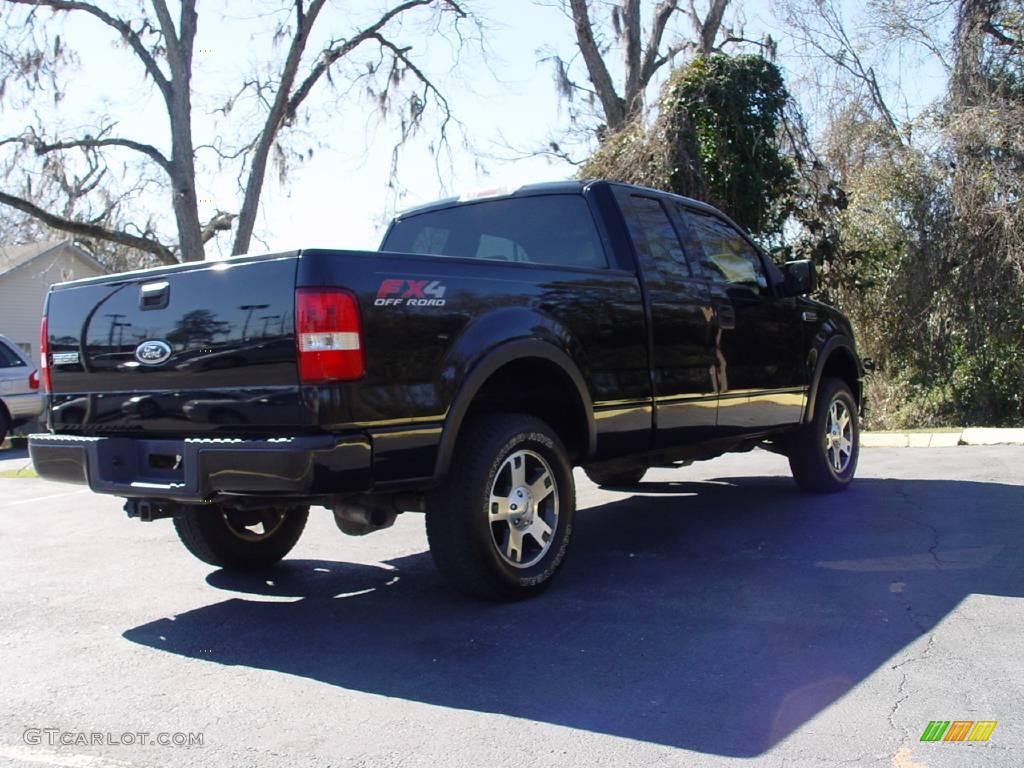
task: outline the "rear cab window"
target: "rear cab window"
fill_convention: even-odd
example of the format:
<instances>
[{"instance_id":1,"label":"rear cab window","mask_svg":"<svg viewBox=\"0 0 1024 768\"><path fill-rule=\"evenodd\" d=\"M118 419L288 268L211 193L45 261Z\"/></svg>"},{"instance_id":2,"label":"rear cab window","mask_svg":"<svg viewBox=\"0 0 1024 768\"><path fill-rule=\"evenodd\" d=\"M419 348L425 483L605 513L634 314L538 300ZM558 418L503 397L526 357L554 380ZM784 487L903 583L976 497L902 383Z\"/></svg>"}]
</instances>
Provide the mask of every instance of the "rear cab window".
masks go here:
<instances>
[{"instance_id":1,"label":"rear cab window","mask_svg":"<svg viewBox=\"0 0 1024 768\"><path fill-rule=\"evenodd\" d=\"M578 268L607 269L609 262L587 201L579 194L553 194L524 197L514 197L460 204L453 207L410 214L395 221L381 245L381 251L399 252L494 261Z\"/></svg>"}]
</instances>

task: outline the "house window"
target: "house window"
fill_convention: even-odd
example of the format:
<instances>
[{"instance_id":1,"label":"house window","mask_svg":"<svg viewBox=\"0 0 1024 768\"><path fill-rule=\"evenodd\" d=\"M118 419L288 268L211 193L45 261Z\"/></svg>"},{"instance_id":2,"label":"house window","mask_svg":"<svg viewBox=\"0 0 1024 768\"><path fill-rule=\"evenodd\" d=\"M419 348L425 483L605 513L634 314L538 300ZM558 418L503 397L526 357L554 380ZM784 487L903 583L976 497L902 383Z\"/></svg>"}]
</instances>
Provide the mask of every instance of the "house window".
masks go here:
<instances>
[{"instance_id":1,"label":"house window","mask_svg":"<svg viewBox=\"0 0 1024 768\"><path fill-rule=\"evenodd\" d=\"M18 342L17 345L31 360L33 355L32 348L32 344L24 342Z\"/></svg>"}]
</instances>

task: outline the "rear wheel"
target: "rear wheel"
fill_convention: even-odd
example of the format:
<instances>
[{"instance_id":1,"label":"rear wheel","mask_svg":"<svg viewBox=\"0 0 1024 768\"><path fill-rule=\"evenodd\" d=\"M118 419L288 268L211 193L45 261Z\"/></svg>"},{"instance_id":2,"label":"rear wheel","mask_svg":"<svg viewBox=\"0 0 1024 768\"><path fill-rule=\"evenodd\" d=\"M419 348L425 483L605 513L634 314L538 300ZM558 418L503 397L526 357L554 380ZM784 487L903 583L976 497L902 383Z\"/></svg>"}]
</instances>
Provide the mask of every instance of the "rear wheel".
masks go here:
<instances>
[{"instance_id":1,"label":"rear wheel","mask_svg":"<svg viewBox=\"0 0 1024 768\"><path fill-rule=\"evenodd\" d=\"M589 468L584 469L586 476L597 485L610 488L627 488L637 485L647 472L648 467L638 467L633 469L612 471Z\"/></svg>"},{"instance_id":2,"label":"rear wheel","mask_svg":"<svg viewBox=\"0 0 1024 768\"><path fill-rule=\"evenodd\" d=\"M560 440L547 424L529 415L499 414L476 417L462 429L448 477L428 498L426 525L431 552L439 571L460 591L488 599L512 600L533 596L547 587L563 561L571 539L575 510L575 494L571 468Z\"/></svg>"},{"instance_id":3,"label":"rear wheel","mask_svg":"<svg viewBox=\"0 0 1024 768\"><path fill-rule=\"evenodd\" d=\"M821 382L813 419L794 436L789 459L794 478L802 490L821 493L832 493L846 489L853 479L859 455L859 430L857 404L849 387L842 379L828 378Z\"/></svg>"},{"instance_id":4,"label":"rear wheel","mask_svg":"<svg viewBox=\"0 0 1024 768\"><path fill-rule=\"evenodd\" d=\"M9 422L2 406L0 406L0 445L2 445L10 428Z\"/></svg>"},{"instance_id":5,"label":"rear wheel","mask_svg":"<svg viewBox=\"0 0 1024 768\"><path fill-rule=\"evenodd\" d=\"M230 570L254 570L269 567L287 555L299 539L308 518L308 507L277 507L252 510L210 505L212 507L201 507L174 519L174 527L181 541L191 554L203 562Z\"/></svg>"}]
</instances>

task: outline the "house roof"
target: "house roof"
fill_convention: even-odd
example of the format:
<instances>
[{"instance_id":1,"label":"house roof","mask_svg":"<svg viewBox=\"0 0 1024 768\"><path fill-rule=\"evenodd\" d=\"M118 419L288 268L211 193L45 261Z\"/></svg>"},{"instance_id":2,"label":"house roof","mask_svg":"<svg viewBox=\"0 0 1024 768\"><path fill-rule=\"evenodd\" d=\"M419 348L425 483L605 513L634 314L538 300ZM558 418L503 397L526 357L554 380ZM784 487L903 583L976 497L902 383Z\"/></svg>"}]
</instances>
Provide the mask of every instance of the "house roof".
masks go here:
<instances>
[{"instance_id":1,"label":"house roof","mask_svg":"<svg viewBox=\"0 0 1024 768\"><path fill-rule=\"evenodd\" d=\"M106 273L107 269L86 252L74 244L72 240L50 240L22 245L0 246L0 276L5 274L40 257L60 248L65 247L82 259L91 263Z\"/></svg>"}]
</instances>

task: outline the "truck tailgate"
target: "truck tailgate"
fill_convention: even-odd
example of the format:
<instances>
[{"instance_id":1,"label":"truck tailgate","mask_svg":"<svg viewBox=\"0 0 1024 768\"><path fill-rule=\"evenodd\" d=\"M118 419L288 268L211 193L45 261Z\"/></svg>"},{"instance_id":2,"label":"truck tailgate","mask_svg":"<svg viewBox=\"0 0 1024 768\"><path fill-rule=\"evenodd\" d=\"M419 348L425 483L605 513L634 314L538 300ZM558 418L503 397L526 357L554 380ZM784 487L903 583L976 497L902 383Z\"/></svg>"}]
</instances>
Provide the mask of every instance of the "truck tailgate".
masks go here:
<instances>
[{"instance_id":1,"label":"truck tailgate","mask_svg":"<svg viewBox=\"0 0 1024 768\"><path fill-rule=\"evenodd\" d=\"M59 432L88 433L125 432L192 435L209 432L245 432L247 427L312 426L315 414L301 405L294 336L294 290L297 253L181 265L55 286L47 301L47 316L52 395L49 416L52 427Z\"/></svg>"}]
</instances>

